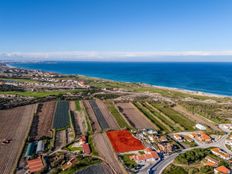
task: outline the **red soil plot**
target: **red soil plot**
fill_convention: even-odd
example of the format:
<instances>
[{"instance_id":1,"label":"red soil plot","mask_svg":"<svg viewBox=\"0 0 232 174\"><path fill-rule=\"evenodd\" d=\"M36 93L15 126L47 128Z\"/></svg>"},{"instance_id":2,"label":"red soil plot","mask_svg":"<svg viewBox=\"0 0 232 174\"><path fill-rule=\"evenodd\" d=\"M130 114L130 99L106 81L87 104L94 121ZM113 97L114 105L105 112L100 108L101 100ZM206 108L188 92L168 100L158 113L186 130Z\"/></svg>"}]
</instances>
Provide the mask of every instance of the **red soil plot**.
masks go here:
<instances>
[{"instance_id":1,"label":"red soil plot","mask_svg":"<svg viewBox=\"0 0 232 174\"><path fill-rule=\"evenodd\" d=\"M136 151L145 149L145 148L141 141L132 136L132 134L127 130L118 130L114 131L108 131L107 134L108 138L109 138L114 149L117 153L122 153L132 151Z\"/></svg>"}]
</instances>

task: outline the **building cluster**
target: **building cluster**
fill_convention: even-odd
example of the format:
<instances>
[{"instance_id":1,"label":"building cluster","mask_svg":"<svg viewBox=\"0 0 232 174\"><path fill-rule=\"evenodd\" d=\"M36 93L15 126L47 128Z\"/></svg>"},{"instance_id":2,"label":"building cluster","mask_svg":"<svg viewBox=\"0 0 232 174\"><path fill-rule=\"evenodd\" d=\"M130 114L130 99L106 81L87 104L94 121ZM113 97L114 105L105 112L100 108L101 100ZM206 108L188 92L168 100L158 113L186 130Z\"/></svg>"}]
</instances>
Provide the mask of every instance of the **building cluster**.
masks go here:
<instances>
[{"instance_id":1,"label":"building cluster","mask_svg":"<svg viewBox=\"0 0 232 174\"><path fill-rule=\"evenodd\" d=\"M148 144L156 150L156 151L165 155L170 154L174 152L179 149L179 148L174 141L173 141L166 135L161 135L157 132L151 129L141 129L143 130L139 130L136 134L136 137L142 141L146 144Z\"/></svg>"},{"instance_id":2,"label":"building cluster","mask_svg":"<svg viewBox=\"0 0 232 174\"><path fill-rule=\"evenodd\" d=\"M143 151L142 155L141 153L129 156L129 158L133 160L137 163L152 162L158 161L160 158L157 152L151 149L152 148L147 148Z\"/></svg>"},{"instance_id":3,"label":"building cluster","mask_svg":"<svg viewBox=\"0 0 232 174\"><path fill-rule=\"evenodd\" d=\"M195 131L197 132L183 133L175 133L173 136L176 141L181 142L187 141L188 142L194 142L192 141L199 143L211 143L213 140L206 132L202 131Z\"/></svg>"},{"instance_id":4,"label":"building cluster","mask_svg":"<svg viewBox=\"0 0 232 174\"><path fill-rule=\"evenodd\" d=\"M41 172L44 170L46 162L45 164L42 154L45 150L45 144L43 140L40 140L36 142L32 142L28 143L24 157L27 162L27 167L26 167L30 173Z\"/></svg>"},{"instance_id":5,"label":"building cluster","mask_svg":"<svg viewBox=\"0 0 232 174\"><path fill-rule=\"evenodd\" d=\"M212 154L216 156L216 157L211 156L207 156L203 161L203 164L207 166L213 167L214 169L214 173L217 174L229 174L231 173L231 169L222 165L220 165L220 161L222 161L219 159L225 160L229 162L230 158L231 160L231 155L221 149L216 147L217 148L212 148L211 150Z\"/></svg>"}]
</instances>

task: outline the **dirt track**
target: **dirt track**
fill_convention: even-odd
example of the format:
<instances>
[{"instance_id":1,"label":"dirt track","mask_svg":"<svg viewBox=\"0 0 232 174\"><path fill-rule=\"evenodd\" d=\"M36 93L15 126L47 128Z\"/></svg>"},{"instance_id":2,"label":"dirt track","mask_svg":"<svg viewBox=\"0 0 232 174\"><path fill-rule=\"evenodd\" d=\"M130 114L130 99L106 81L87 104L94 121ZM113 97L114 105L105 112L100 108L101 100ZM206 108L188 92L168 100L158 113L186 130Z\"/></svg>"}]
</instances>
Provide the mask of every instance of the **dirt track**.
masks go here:
<instances>
[{"instance_id":1,"label":"dirt track","mask_svg":"<svg viewBox=\"0 0 232 174\"><path fill-rule=\"evenodd\" d=\"M98 133L94 135L94 141L96 148L99 153L99 157L100 156L113 168L115 172L119 174L123 174L127 173L125 169L124 169L122 165L119 161L116 154L115 153L106 134L104 133Z\"/></svg>"},{"instance_id":2,"label":"dirt track","mask_svg":"<svg viewBox=\"0 0 232 174\"><path fill-rule=\"evenodd\" d=\"M130 123L133 126L138 129L149 128L153 128L155 129L154 125L146 117L131 103L118 103L116 104L120 111L126 118Z\"/></svg>"},{"instance_id":3,"label":"dirt track","mask_svg":"<svg viewBox=\"0 0 232 174\"><path fill-rule=\"evenodd\" d=\"M34 114L36 109L36 105L26 105L28 106L18 107L13 109L5 110L0 111L0 139L1 143L4 139L11 139L12 141L8 144L0 144L0 174L6 174L13 173L14 169L16 168L17 162L23 149L25 141L29 132L33 117Z\"/></svg>"}]
</instances>

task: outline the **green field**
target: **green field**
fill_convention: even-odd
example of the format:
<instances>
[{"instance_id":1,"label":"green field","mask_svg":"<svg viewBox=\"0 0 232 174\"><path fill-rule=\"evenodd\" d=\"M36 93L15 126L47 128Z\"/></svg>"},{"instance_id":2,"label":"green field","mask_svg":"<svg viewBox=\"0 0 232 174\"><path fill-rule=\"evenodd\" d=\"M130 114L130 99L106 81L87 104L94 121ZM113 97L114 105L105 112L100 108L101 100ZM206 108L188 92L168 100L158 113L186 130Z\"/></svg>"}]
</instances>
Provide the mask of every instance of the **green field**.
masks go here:
<instances>
[{"instance_id":1,"label":"green field","mask_svg":"<svg viewBox=\"0 0 232 174\"><path fill-rule=\"evenodd\" d=\"M55 91L56 90L52 91L38 91L40 92L34 91L23 91L25 92L17 91L4 91L6 92L0 91L0 94L4 94L17 95L26 97L30 97L41 98L51 96L56 96L63 95L69 93L77 93L82 91L80 90L68 90L62 91L64 90Z\"/></svg>"},{"instance_id":2,"label":"green field","mask_svg":"<svg viewBox=\"0 0 232 174\"><path fill-rule=\"evenodd\" d=\"M142 104L154 114L152 115L154 115L162 121L165 125L169 126L172 130L173 131L182 131L186 129L179 124L174 121L169 117L155 108L156 107L151 106L153 105L147 102L146 102Z\"/></svg>"},{"instance_id":3,"label":"green field","mask_svg":"<svg viewBox=\"0 0 232 174\"><path fill-rule=\"evenodd\" d=\"M185 130L189 130L190 131L194 130L195 123L192 121L188 119L179 113L175 111L169 106L159 103L152 103L153 108L154 107L167 116L174 121L174 122L179 124L180 126L185 128Z\"/></svg>"},{"instance_id":4,"label":"green field","mask_svg":"<svg viewBox=\"0 0 232 174\"><path fill-rule=\"evenodd\" d=\"M130 127L127 123L123 117L117 109L112 101L107 100L106 102L105 102L109 110L116 120L118 124L120 127L121 128L127 128L129 129Z\"/></svg>"}]
</instances>

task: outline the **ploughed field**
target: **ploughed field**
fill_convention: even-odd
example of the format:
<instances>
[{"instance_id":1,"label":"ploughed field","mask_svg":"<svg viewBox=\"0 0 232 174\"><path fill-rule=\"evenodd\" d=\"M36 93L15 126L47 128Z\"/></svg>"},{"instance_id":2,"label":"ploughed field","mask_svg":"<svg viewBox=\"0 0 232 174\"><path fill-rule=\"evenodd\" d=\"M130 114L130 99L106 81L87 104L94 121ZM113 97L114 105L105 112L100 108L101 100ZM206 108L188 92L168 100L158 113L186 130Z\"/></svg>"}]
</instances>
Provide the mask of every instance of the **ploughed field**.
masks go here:
<instances>
[{"instance_id":1,"label":"ploughed field","mask_svg":"<svg viewBox=\"0 0 232 174\"><path fill-rule=\"evenodd\" d=\"M131 103L116 103L117 106L119 110L124 116L132 126L138 129L148 128L157 129L157 127L148 119Z\"/></svg>"},{"instance_id":2,"label":"ploughed field","mask_svg":"<svg viewBox=\"0 0 232 174\"><path fill-rule=\"evenodd\" d=\"M31 137L36 137L34 138L39 139L44 136L49 137L53 136L52 135L51 131L52 127L52 122L55 109L56 103L55 101L49 101L51 102L47 102L39 104L38 107L36 115L34 117L31 130Z\"/></svg>"},{"instance_id":3,"label":"ploughed field","mask_svg":"<svg viewBox=\"0 0 232 174\"><path fill-rule=\"evenodd\" d=\"M10 140L10 143L6 144L1 143L0 146L0 174L6 174L13 173L14 169L16 168L17 162L23 149L25 141L29 133L34 114L36 111L36 105L29 105L25 106L19 107L13 109L5 110L1 110L0 113L0 140L2 141L6 140Z\"/></svg>"},{"instance_id":4,"label":"ploughed field","mask_svg":"<svg viewBox=\"0 0 232 174\"><path fill-rule=\"evenodd\" d=\"M107 134L108 137L111 142L112 145L114 149L117 153L122 153L126 152L142 150L145 149L145 148L141 141L137 139L127 130L118 130L114 131L108 131Z\"/></svg>"},{"instance_id":5,"label":"ploughed field","mask_svg":"<svg viewBox=\"0 0 232 174\"><path fill-rule=\"evenodd\" d=\"M56 109L53 121L53 128L58 129L63 129L68 127L69 125L69 103L66 101L58 101L56 107Z\"/></svg>"}]
</instances>

